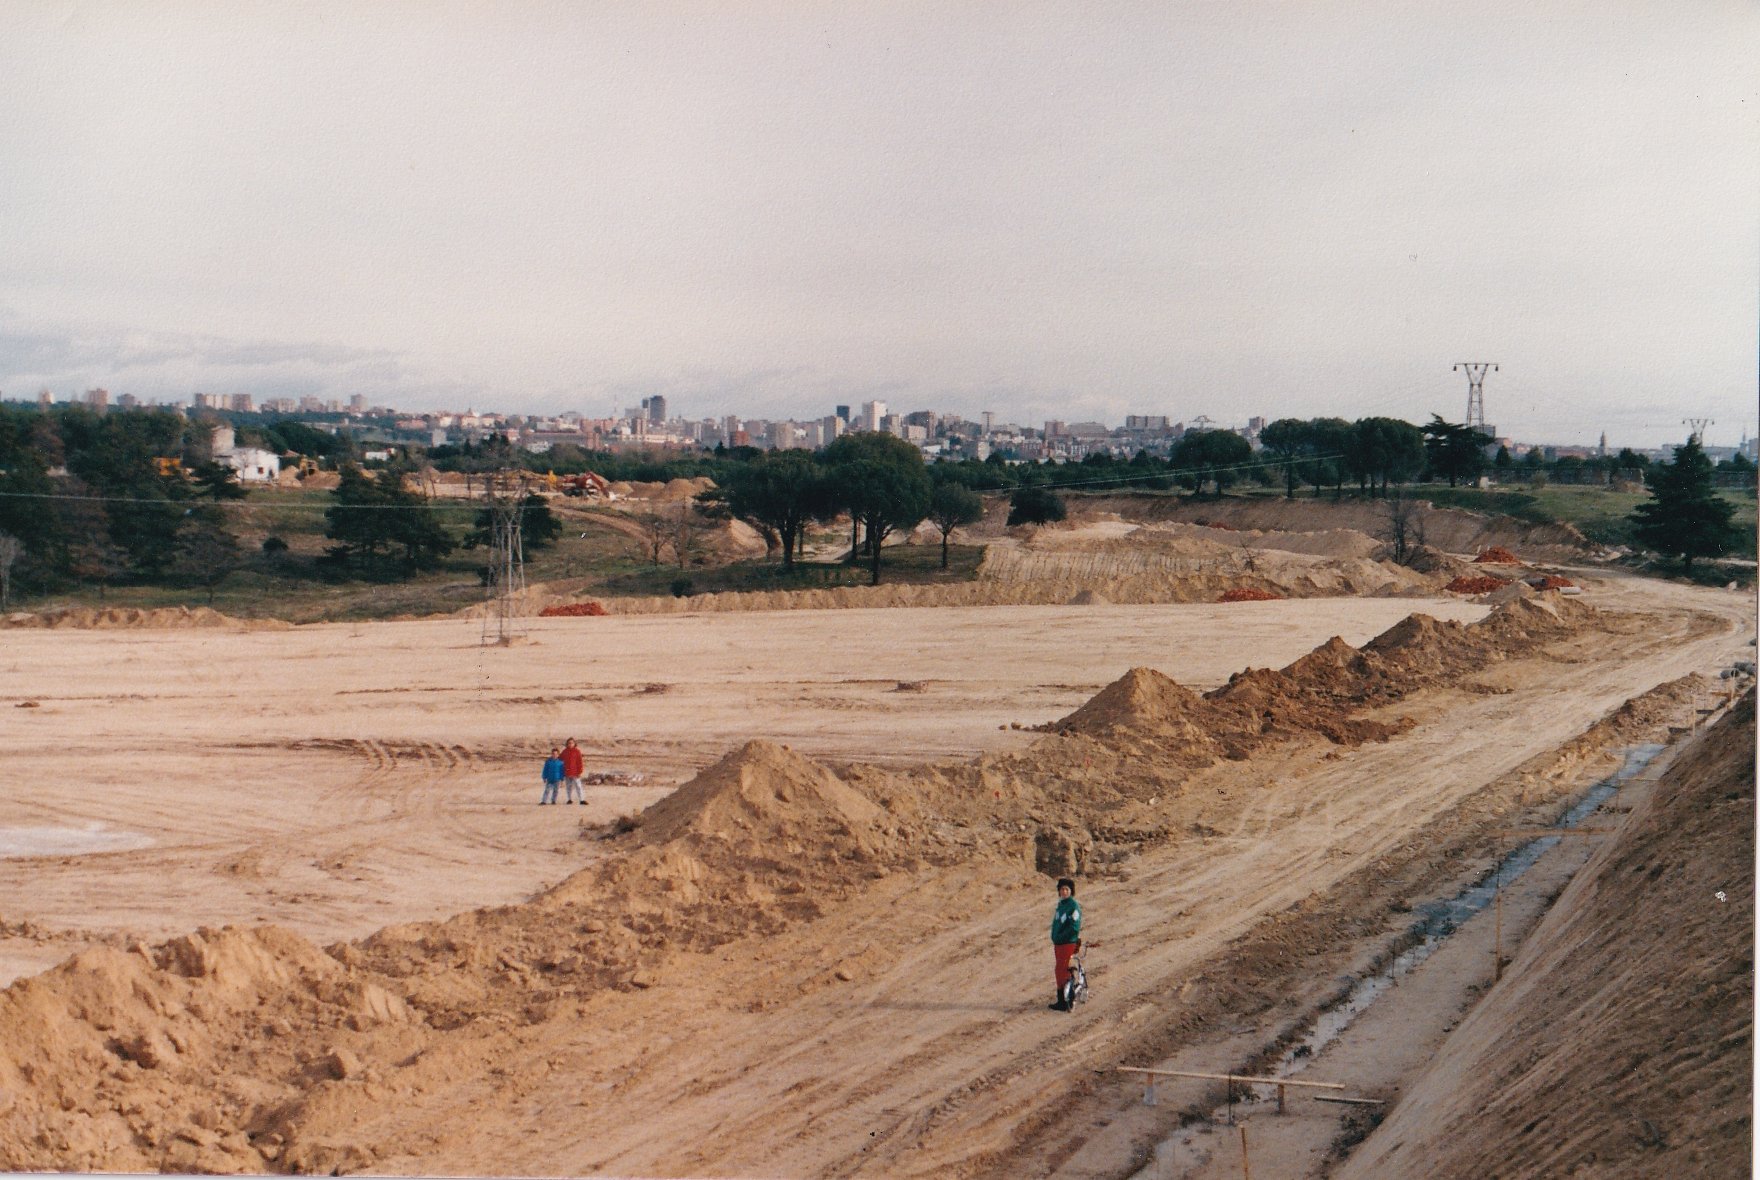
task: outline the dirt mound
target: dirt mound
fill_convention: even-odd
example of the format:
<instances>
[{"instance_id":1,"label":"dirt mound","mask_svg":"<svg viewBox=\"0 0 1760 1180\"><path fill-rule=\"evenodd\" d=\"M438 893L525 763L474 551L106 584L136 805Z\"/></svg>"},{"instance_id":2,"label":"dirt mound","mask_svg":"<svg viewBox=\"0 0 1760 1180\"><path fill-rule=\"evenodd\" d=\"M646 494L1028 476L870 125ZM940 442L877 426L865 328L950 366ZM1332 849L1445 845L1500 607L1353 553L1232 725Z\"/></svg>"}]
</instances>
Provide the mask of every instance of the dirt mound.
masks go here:
<instances>
[{"instance_id":1,"label":"dirt mound","mask_svg":"<svg viewBox=\"0 0 1760 1180\"><path fill-rule=\"evenodd\" d=\"M1250 587L1233 587L1226 591L1217 599L1218 603L1231 603L1251 601L1283 601L1283 596L1261 589Z\"/></svg>"},{"instance_id":2,"label":"dirt mound","mask_svg":"<svg viewBox=\"0 0 1760 1180\"><path fill-rule=\"evenodd\" d=\"M620 497L665 502L675 502L689 499L701 492L715 486L712 480L707 477L698 477L693 479L677 478L663 482L611 483L611 491Z\"/></svg>"},{"instance_id":3,"label":"dirt mound","mask_svg":"<svg viewBox=\"0 0 1760 1180\"><path fill-rule=\"evenodd\" d=\"M1469 570L1470 563L1428 545L1422 545L1408 550L1404 564L1410 569L1420 573L1434 575L1447 574L1453 577Z\"/></svg>"},{"instance_id":4,"label":"dirt mound","mask_svg":"<svg viewBox=\"0 0 1760 1180\"><path fill-rule=\"evenodd\" d=\"M1161 673L1147 667L1137 667L1130 670L1075 711L1046 728L1055 732L1091 735L1103 735L1125 730L1161 735L1179 735L1202 739L1201 723L1208 720L1201 697Z\"/></svg>"},{"instance_id":5,"label":"dirt mound","mask_svg":"<svg viewBox=\"0 0 1760 1180\"><path fill-rule=\"evenodd\" d=\"M249 1074L296 1072L289 1048L277 1048L273 1037L290 1035L300 1012L328 1006L337 1026L351 1020L361 1029L413 1019L408 1007L381 987L348 979L344 967L305 940L276 927L228 928L187 934L150 949L138 943L128 951L105 947L82 953L43 975L22 980L0 995L0 1158L9 1169L50 1167L76 1170L220 1172L265 1171L266 1159L236 1115L257 1083ZM241 1072L217 1067L245 1024L264 1030L252 1066ZM115 1101L118 1079L126 1079L132 1101ZM32 1132L53 1117L54 1137Z\"/></svg>"},{"instance_id":6,"label":"dirt mound","mask_svg":"<svg viewBox=\"0 0 1760 1180\"><path fill-rule=\"evenodd\" d=\"M1523 595L1501 604L1475 626L1477 630L1508 644L1547 639L1564 634L1573 629L1573 624L1562 617L1556 595Z\"/></svg>"},{"instance_id":7,"label":"dirt mound","mask_svg":"<svg viewBox=\"0 0 1760 1180\"><path fill-rule=\"evenodd\" d=\"M1502 983L1472 1011L1385 1122L1337 1173L1342 1177L1422 1175L1444 1180L1482 1176L1489 1158L1504 1175L1629 1177L1746 1175L1752 1142L1751 1086L1755 852L1755 698L1752 692L1671 767L1617 836L1575 879L1521 951Z\"/></svg>"},{"instance_id":8,"label":"dirt mound","mask_svg":"<svg viewBox=\"0 0 1760 1180\"><path fill-rule=\"evenodd\" d=\"M1521 565L1525 564L1520 558L1501 546L1493 546L1483 550L1474 558L1474 562L1480 564L1500 564Z\"/></svg>"},{"instance_id":9,"label":"dirt mound","mask_svg":"<svg viewBox=\"0 0 1760 1180\"><path fill-rule=\"evenodd\" d=\"M640 843L647 846L675 841L739 846L756 843L775 853L799 854L811 843L815 852L876 852L876 835L887 826L882 809L824 768L783 746L762 740L748 742L643 812L639 824Z\"/></svg>"},{"instance_id":10,"label":"dirt mound","mask_svg":"<svg viewBox=\"0 0 1760 1180\"><path fill-rule=\"evenodd\" d=\"M34 613L17 612L0 620L0 627L87 629L241 627L248 624L205 607L135 608L79 608L69 607Z\"/></svg>"}]
</instances>

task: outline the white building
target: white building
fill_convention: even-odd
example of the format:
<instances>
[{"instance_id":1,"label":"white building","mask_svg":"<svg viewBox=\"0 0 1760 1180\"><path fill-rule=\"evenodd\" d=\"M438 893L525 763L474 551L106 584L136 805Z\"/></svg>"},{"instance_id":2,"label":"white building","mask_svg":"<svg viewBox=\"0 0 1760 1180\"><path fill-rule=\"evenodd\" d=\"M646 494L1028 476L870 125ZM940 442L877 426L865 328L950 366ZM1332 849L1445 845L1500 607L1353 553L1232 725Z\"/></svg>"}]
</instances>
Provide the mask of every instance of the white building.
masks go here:
<instances>
[{"instance_id":1,"label":"white building","mask_svg":"<svg viewBox=\"0 0 1760 1180\"><path fill-rule=\"evenodd\" d=\"M234 447L222 452L216 452L215 461L237 470L241 482L273 482L278 478L280 470L280 458L275 452L255 447Z\"/></svg>"}]
</instances>

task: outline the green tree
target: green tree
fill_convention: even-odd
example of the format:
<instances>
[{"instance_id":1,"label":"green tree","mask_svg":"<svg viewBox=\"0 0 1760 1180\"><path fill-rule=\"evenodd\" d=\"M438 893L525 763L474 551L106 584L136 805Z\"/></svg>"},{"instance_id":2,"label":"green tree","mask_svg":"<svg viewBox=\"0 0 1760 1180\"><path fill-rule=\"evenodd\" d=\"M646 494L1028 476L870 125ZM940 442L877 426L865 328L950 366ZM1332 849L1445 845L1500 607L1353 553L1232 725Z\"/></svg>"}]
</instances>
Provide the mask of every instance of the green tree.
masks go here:
<instances>
[{"instance_id":1,"label":"green tree","mask_svg":"<svg viewBox=\"0 0 1760 1180\"><path fill-rule=\"evenodd\" d=\"M824 460L829 471L833 499L849 511L853 521L860 524L871 562L871 585L880 584L883 541L892 532L912 528L924 518L929 509L931 486L919 449L902 438L878 432L862 432L840 436L824 450Z\"/></svg>"},{"instance_id":2,"label":"green tree","mask_svg":"<svg viewBox=\"0 0 1760 1180\"><path fill-rule=\"evenodd\" d=\"M1313 452L1314 432L1309 422L1292 418L1282 418L1269 423L1260 433L1261 446L1283 466L1286 480L1286 498L1294 500L1299 462Z\"/></svg>"},{"instance_id":3,"label":"green tree","mask_svg":"<svg viewBox=\"0 0 1760 1180\"><path fill-rule=\"evenodd\" d=\"M210 460L196 465L191 471L191 478L199 495L207 496L217 501L225 499L244 499L249 492L239 483L238 472L233 467Z\"/></svg>"},{"instance_id":4,"label":"green tree","mask_svg":"<svg viewBox=\"0 0 1760 1180\"><path fill-rule=\"evenodd\" d=\"M290 452L315 459L335 461L346 458L352 454L352 440L347 434L332 434L295 419L279 419L264 426L261 430L264 446L280 453Z\"/></svg>"},{"instance_id":5,"label":"green tree","mask_svg":"<svg viewBox=\"0 0 1760 1180\"><path fill-rule=\"evenodd\" d=\"M24 543L12 534L0 531L0 612L9 608L13 568L25 553Z\"/></svg>"},{"instance_id":6,"label":"green tree","mask_svg":"<svg viewBox=\"0 0 1760 1180\"><path fill-rule=\"evenodd\" d=\"M1222 497L1223 489L1236 481L1240 471L1251 459L1251 446L1244 437L1231 431L1221 430L1187 432L1175 447L1172 456L1173 466L1182 472L1201 498L1204 484L1208 482L1214 483L1218 500Z\"/></svg>"},{"instance_id":7,"label":"green tree","mask_svg":"<svg viewBox=\"0 0 1760 1180\"><path fill-rule=\"evenodd\" d=\"M1382 417L1369 417L1354 422L1345 440L1344 459L1346 469L1357 478L1363 491L1385 496L1391 483L1403 483L1422 469L1425 456L1423 433L1416 427L1401 420Z\"/></svg>"},{"instance_id":8,"label":"green tree","mask_svg":"<svg viewBox=\"0 0 1760 1180\"><path fill-rule=\"evenodd\" d=\"M1006 520L1007 525L1052 523L1064 520L1067 515L1067 507L1063 498L1047 485L1035 483L1021 486L1011 496L1010 511Z\"/></svg>"},{"instance_id":9,"label":"green tree","mask_svg":"<svg viewBox=\"0 0 1760 1180\"><path fill-rule=\"evenodd\" d=\"M1314 456L1303 463L1305 481L1314 485L1316 499L1324 486L1334 487L1335 499L1341 498L1344 473L1344 452L1352 427L1348 421L1338 418L1317 418L1309 421Z\"/></svg>"},{"instance_id":10,"label":"green tree","mask_svg":"<svg viewBox=\"0 0 1760 1180\"><path fill-rule=\"evenodd\" d=\"M1432 473L1446 476L1450 487L1456 487L1458 480L1474 481L1485 470L1484 450L1493 440L1491 436L1468 425L1448 422L1435 413L1422 431L1425 456Z\"/></svg>"},{"instance_id":11,"label":"green tree","mask_svg":"<svg viewBox=\"0 0 1760 1180\"><path fill-rule=\"evenodd\" d=\"M1655 552L1678 557L1689 573L1695 558L1720 556L1736 545L1736 531L1731 522L1734 507L1715 493L1712 465L1695 437L1674 450L1674 462L1652 466L1646 478L1651 499L1637 506L1630 516L1637 539Z\"/></svg>"},{"instance_id":12,"label":"green tree","mask_svg":"<svg viewBox=\"0 0 1760 1180\"><path fill-rule=\"evenodd\" d=\"M39 565L53 568L64 564L67 541L60 503L53 498L56 488L47 470L61 461L61 444L52 417L43 414L0 406L0 530L18 538L24 549Z\"/></svg>"},{"instance_id":13,"label":"green tree","mask_svg":"<svg viewBox=\"0 0 1760 1180\"><path fill-rule=\"evenodd\" d=\"M85 483L104 505L109 542L127 555L128 566L151 577L163 573L175 559L178 534L190 515L190 489L182 477L166 470L160 461L181 450L184 424L176 415L156 410L99 415L84 407L67 407L57 413L69 473Z\"/></svg>"},{"instance_id":14,"label":"green tree","mask_svg":"<svg viewBox=\"0 0 1760 1180\"><path fill-rule=\"evenodd\" d=\"M205 520L183 532L178 541L177 567L188 580L205 588L207 603L212 606L216 587L242 565L242 558L236 538L215 521Z\"/></svg>"},{"instance_id":15,"label":"green tree","mask_svg":"<svg viewBox=\"0 0 1760 1180\"><path fill-rule=\"evenodd\" d=\"M520 543L522 551L529 552L552 546L561 535L562 526L548 506L549 502L545 496L529 492L520 503ZM464 535L461 543L463 548L469 549L493 544L492 511L483 508L476 514L472 530Z\"/></svg>"},{"instance_id":16,"label":"green tree","mask_svg":"<svg viewBox=\"0 0 1760 1180\"><path fill-rule=\"evenodd\" d=\"M371 476L350 464L343 469L341 482L333 494L336 504L326 511L326 536L341 543L330 551L340 560L357 559L363 572L375 570L381 557L401 548L401 561L405 574L434 566L456 546L454 540L438 522L421 497L404 489L402 473L388 469Z\"/></svg>"},{"instance_id":17,"label":"green tree","mask_svg":"<svg viewBox=\"0 0 1760 1180\"><path fill-rule=\"evenodd\" d=\"M778 537L784 569L792 568L809 521L829 518L838 509L825 469L806 450L773 451L734 469L729 476L724 498L729 512L764 532L766 528Z\"/></svg>"},{"instance_id":18,"label":"green tree","mask_svg":"<svg viewBox=\"0 0 1760 1180\"><path fill-rule=\"evenodd\" d=\"M942 535L942 569L949 567L949 540L951 532L956 528L977 522L983 518L984 508L982 499L977 493L956 481L938 481L932 490L928 517Z\"/></svg>"}]
</instances>

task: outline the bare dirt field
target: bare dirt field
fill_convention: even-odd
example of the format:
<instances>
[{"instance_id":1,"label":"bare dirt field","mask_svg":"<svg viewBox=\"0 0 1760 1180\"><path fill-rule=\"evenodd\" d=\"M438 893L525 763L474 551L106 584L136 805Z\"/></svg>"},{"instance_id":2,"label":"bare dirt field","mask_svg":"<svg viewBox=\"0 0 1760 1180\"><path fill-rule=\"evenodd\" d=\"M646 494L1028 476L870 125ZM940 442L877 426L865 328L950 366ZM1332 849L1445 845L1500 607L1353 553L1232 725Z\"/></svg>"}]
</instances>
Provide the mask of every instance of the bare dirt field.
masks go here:
<instances>
[{"instance_id":1,"label":"bare dirt field","mask_svg":"<svg viewBox=\"0 0 1760 1180\"><path fill-rule=\"evenodd\" d=\"M896 764L1022 748L1034 735L1016 730L1067 714L1127 667L1142 663L1198 689L1214 688L1247 661L1282 666L1335 634L1358 645L1419 607L1443 619L1476 620L1487 609L1467 602L1342 599L1198 606L1029 607L767 612L720 615L525 620L523 643L484 648L476 620L313 626L273 632L226 629L14 630L2 633L0 860L0 921L31 921L34 935L0 939L0 977L45 968L99 933L165 937L204 924L271 920L321 942L364 936L384 925L519 899L576 871L595 849L578 838L581 823L635 812L745 740L764 736L817 758ZM539 762L569 735L578 738L592 770L641 777L640 785L592 786L586 812L537 810Z\"/></svg>"},{"instance_id":2,"label":"bare dirt field","mask_svg":"<svg viewBox=\"0 0 1760 1180\"><path fill-rule=\"evenodd\" d=\"M1223 605L958 607L532 620L525 643L484 649L472 621L241 631L2 632L0 925L8 977L76 959L0 992L0 1163L15 1168L712 1176L1127 1176L1220 1094L1199 1087L1146 1109L1121 1065L1250 1069L1398 942L1413 906L1484 871L1500 824L1544 822L1628 747L1685 726L1721 667L1752 655L1753 597L1597 574L1580 600L1515 600L1497 611L1458 599L1328 598ZM1050 1012L1049 876L1080 875L1096 994L1072 1014ZM643 780L592 788L587 808L537 808L537 757L572 733L597 769ZM1283 1174L1319 1174L1328 1157L1294 1146Z\"/></svg>"}]
</instances>

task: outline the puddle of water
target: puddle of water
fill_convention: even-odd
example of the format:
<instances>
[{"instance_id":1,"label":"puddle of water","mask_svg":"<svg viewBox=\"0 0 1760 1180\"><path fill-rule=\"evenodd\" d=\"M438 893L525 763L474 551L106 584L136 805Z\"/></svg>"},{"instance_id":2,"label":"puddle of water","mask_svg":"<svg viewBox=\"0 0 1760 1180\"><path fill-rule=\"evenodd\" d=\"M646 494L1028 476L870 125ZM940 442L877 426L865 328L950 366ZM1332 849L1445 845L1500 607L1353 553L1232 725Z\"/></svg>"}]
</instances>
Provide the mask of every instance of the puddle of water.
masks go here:
<instances>
[{"instance_id":1,"label":"puddle of water","mask_svg":"<svg viewBox=\"0 0 1760 1180\"><path fill-rule=\"evenodd\" d=\"M79 828L55 827L22 827L0 828L0 860L47 856L63 856L131 850L148 847L154 843L153 838L140 833L112 829L102 823L93 822Z\"/></svg>"}]
</instances>

